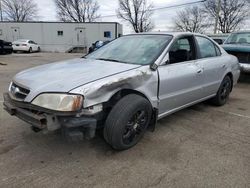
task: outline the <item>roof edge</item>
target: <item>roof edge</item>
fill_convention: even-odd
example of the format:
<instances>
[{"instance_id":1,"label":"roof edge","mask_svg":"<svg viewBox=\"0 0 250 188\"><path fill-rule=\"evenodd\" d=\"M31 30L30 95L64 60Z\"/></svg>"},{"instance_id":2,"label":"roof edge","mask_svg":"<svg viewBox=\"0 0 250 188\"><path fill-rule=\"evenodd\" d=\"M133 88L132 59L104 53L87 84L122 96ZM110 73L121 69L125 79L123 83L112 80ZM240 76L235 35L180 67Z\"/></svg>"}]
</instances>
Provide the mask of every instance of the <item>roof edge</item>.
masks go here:
<instances>
[{"instance_id":1,"label":"roof edge","mask_svg":"<svg viewBox=\"0 0 250 188\"><path fill-rule=\"evenodd\" d=\"M117 24L121 25L120 23L116 22L69 22L53 21L26 21L22 22L12 21L0 21L0 23L61 23L76 24Z\"/></svg>"}]
</instances>

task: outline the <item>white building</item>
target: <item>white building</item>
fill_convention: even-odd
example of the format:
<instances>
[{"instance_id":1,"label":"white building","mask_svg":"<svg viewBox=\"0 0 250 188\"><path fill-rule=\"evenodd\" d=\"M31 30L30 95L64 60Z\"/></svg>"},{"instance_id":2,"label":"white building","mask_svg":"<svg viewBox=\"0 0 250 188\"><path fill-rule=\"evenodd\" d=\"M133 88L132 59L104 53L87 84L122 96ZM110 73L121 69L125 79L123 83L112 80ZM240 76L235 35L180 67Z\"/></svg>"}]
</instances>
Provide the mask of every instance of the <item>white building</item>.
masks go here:
<instances>
[{"instance_id":1,"label":"white building","mask_svg":"<svg viewBox=\"0 0 250 188\"><path fill-rule=\"evenodd\" d=\"M65 52L73 48L77 48L88 49L95 41L100 40L106 41L107 40L112 40L122 35L123 33L122 27L119 23L113 22L100 22L86 23L64 22L0 22L0 39L12 42L18 39L29 39L34 41L40 45L42 51Z\"/></svg>"}]
</instances>

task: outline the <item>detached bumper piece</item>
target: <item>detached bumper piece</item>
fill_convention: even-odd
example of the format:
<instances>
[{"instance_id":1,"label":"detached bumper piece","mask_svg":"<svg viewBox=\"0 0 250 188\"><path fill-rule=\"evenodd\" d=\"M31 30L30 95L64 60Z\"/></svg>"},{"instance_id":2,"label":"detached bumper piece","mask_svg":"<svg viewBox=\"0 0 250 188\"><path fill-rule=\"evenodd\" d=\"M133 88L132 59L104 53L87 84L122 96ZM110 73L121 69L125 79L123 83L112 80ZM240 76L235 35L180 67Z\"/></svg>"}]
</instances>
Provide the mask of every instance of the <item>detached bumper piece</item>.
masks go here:
<instances>
[{"instance_id":1,"label":"detached bumper piece","mask_svg":"<svg viewBox=\"0 0 250 188\"><path fill-rule=\"evenodd\" d=\"M8 93L4 93L4 108L10 115L15 116L28 123L32 125L32 129L36 132L40 130L54 131L61 128L63 134L67 139L72 141L81 140L84 138L89 139L93 138L95 135L97 125L97 121L94 117L90 117L82 116L78 117L79 112L71 113L65 113L53 111L49 111L33 105L29 103L21 102L11 99Z\"/></svg>"},{"instance_id":2,"label":"detached bumper piece","mask_svg":"<svg viewBox=\"0 0 250 188\"><path fill-rule=\"evenodd\" d=\"M69 140L75 141L78 140L82 140L83 138L88 139L94 138L96 131L96 127L97 123L96 119L92 118L82 117L72 118L68 118L64 117L59 119L62 125L62 131L64 136Z\"/></svg>"}]
</instances>

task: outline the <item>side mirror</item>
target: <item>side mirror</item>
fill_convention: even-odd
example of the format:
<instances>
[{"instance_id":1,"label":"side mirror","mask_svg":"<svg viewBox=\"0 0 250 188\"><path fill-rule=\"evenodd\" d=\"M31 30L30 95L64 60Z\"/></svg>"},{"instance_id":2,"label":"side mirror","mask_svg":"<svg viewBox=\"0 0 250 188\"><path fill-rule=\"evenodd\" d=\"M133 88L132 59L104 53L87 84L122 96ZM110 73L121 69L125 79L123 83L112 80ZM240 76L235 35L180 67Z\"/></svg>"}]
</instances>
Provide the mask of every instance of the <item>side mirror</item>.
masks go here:
<instances>
[{"instance_id":1,"label":"side mirror","mask_svg":"<svg viewBox=\"0 0 250 188\"><path fill-rule=\"evenodd\" d=\"M156 71L158 67L158 65L154 63L150 65L150 69L153 71Z\"/></svg>"}]
</instances>

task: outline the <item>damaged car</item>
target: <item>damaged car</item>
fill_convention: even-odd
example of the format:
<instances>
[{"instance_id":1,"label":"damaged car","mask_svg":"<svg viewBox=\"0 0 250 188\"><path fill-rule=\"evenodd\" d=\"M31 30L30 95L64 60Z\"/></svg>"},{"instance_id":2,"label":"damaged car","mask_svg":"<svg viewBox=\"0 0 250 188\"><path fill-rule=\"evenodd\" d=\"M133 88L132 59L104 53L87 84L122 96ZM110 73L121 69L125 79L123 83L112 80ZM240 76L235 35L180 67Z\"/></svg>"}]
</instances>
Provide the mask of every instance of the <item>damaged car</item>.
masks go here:
<instances>
[{"instance_id":1,"label":"damaged car","mask_svg":"<svg viewBox=\"0 0 250 188\"><path fill-rule=\"evenodd\" d=\"M113 41L92 53L80 58L35 67L18 73L12 80L9 87L9 91L4 94L4 107L7 112L29 123L34 131L54 131L60 128L64 136L71 139L88 138L93 138L98 130L103 133L104 138L115 150L124 150L132 147L139 142L147 130L153 131L158 120L177 111L208 99L214 104L220 106L226 103L233 88L239 78L240 70L237 58L227 53L211 39L203 35L190 33L158 33L146 33L123 36Z\"/></svg>"},{"instance_id":2,"label":"damaged car","mask_svg":"<svg viewBox=\"0 0 250 188\"><path fill-rule=\"evenodd\" d=\"M250 73L250 31L239 31L241 32L236 32L231 34L224 43L222 47L230 54L231 54L237 57L240 63L241 71L245 73Z\"/></svg>"}]
</instances>

